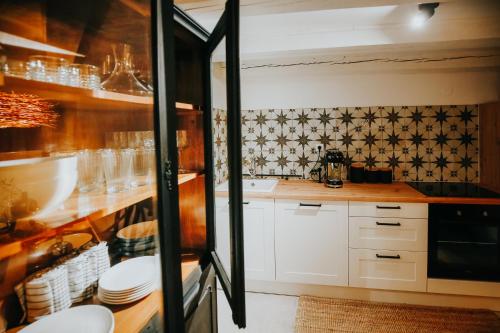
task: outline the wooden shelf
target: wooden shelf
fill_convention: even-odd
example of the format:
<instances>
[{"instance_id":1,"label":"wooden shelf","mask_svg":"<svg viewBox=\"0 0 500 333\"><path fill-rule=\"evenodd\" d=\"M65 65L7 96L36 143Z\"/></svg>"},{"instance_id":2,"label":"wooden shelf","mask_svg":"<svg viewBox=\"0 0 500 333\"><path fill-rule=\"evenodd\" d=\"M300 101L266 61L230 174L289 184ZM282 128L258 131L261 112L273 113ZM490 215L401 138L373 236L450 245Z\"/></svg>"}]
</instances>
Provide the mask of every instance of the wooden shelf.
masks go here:
<instances>
[{"instance_id":1,"label":"wooden shelf","mask_svg":"<svg viewBox=\"0 0 500 333\"><path fill-rule=\"evenodd\" d=\"M83 108L105 110L152 110L153 104L153 97L137 96L101 90L93 90L45 82L7 76L0 74L0 85L1 89L8 92L25 93L32 94L63 104L73 104Z\"/></svg>"},{"instance_id":2,"label":"wooden shelf","mask_svg":"<svg viewBox=\"0 0 500 333\"><path fill-rule=\"evenodd\" d=\"M153 97L145 96L138 96L101 90L94 90L51 83L8 76L0 73L0 89L8 92L25 93L33 94L50 100L64 104L75 104L93 109L133 110L152 109L154 103ZM200 107L191 104L176 102L176 108L179 114L204 114Z\"/></svg>"},{"instance_id":3,"label":"wooden shelf","mask_svg":"<svg viewBox=\"0 0 500 333\"><path fill-rule=\"evenodd\" d=\"M119 333L136 333L141 331L155 314L161 311L162 303L162 290L157 290L143 299L133 303L125 305L110 305L102 304L96 297L88 304L96 304L103 305L109 308L113 313L115 321L115 327L114 332ZM182 262L182 277L183 281L187 279L191 273L195 270L199 263L198 261ZM13 333L17 332L25 326L21 326L7 331L7 333Z\"/></svg>"},{"instance_id":4,"label":"wooden shelf","mask_svg":"<svg viewBox=\"0 0 500 333\"><path fill-rule=\"evenodd\" d=\"M110 194L106 193L80 193L76 192L64 202L61 208L45 216L36 219L35 221L43 224L49 228L53 229L79 220L86 219L94 221L149 198L156 196L156 184L153 184L140 187L124 192ZM0 245L0 260L18 253L23 250L23 243L40 236L36 235L23 239L17 240L7 244ZM200 173L196 173L182 174L178 176L178 184L184 184L196 178Z\"/></svg>"}]
</instances>

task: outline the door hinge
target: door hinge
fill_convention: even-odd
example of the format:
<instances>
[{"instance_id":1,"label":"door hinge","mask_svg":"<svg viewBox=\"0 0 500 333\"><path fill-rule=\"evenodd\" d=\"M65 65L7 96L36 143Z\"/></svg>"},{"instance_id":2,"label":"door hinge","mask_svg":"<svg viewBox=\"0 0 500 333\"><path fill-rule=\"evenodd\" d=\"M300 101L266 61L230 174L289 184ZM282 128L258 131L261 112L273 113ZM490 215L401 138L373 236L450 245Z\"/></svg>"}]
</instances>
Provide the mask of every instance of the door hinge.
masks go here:
<instances>
[{"instance_id":1,"label":"door hinge","mask_svg":"<svg viewBox=\"0 0 500 333\"><path fill-rule=\"evenodd\" d=\"M167 189L170 191L174 190L173 189L173 183L172 181L173 179L172 164L169 160L165 161L164 170L165 168L164 175L166 181Z\"/></svg>"}]
</instances>

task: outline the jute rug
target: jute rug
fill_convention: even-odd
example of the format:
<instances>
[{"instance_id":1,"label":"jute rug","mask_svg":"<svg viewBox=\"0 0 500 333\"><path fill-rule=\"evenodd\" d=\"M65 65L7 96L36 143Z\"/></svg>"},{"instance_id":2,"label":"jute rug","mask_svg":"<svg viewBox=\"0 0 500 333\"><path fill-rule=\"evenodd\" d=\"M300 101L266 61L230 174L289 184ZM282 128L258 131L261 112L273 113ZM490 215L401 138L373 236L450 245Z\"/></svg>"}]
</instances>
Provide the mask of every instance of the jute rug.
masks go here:
<instances>
[{"instance_id":1,"label":"jute rug","mask_svg":"<svg viewBox=\"0 0 500 333\"><path fill-rule=\"evenodd\" d=\"M495 313L487 310L477 310L450 308L419 306L400 304L378 303L365 301L334 299L305 296L300 296L295 325L296 333L365 333L369 332L380 333L500 333L500 320Z\"/></svg>"}]
</instances>

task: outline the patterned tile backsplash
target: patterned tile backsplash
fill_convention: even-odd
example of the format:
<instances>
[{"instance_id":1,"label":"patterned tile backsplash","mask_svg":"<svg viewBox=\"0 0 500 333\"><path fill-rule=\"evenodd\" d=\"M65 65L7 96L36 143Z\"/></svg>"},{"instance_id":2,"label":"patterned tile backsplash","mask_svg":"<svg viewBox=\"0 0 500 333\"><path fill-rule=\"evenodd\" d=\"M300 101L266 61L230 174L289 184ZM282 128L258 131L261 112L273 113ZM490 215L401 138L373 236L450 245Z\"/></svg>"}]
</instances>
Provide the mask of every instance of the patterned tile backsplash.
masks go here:
<instances>
[{"instance_id":1,"label":"patterned tile backsplash","mask_svg":"<svg viewBox=\"0 0 500 333\"><path fill-rule=\"evenodd\" d=\"M461 106L394 106L319 108L248 110L242 111L242 152L244 168L243 172L248 173L248 162L253 156L257 165L257 173L270 174L301 175L307 178L318 157L316 147L322 144L326 149L339 148L347 157L348 163L361 162L367 166L382 167L392 167L395 181L451 181L479 182L479 118L477 105L463 105ZM214 139L216 143L215 159L218 180L223 181L227 172L225 155L227 151L225 114L224 110L214 110Z\"/></svg>"}]
</instances>

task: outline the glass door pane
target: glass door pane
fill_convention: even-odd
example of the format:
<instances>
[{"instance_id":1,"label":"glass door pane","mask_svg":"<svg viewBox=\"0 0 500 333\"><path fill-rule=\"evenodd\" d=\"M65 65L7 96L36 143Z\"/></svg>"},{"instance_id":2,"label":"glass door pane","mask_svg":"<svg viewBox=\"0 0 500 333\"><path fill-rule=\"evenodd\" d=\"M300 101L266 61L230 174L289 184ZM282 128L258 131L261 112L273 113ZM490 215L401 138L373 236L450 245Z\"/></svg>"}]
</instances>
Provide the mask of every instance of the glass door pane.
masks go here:
<instances>
[{"instance_id":1,"label":"glass door pane","mask_svg":"<svg viewBox=\"0 0 500 333\"><path fill-rule=\"evenodd\" d=\"M211 159L210 163L212 180L208 188L214 191L208 195L214 198L212 213L208 220L210 235L209 243L213 262L221 284L232 310L233 320L240 328L245 326L244 250L243 241L242 177L241 170L241 141L239 71L239 37L238 33L239 13L239 1L227 1L225 11L207 42L209 52L208 57L210 93L211 99L210 109L211 115L209 122L210 129Z\"/></svg>"},{"instance_id":2,"label":"glass door pane","mask_svg":"<svg viewBox=\"0 0 500 333\"><path fill-rule=\"evenodd\" d=\"M215 196L215 206L216 206L214 219L215 233L215 250L223 266L224 270L230 274L231 270L231 264L230 260L231 246L230 242L231 234L229 208L229 180L228 157L227 116L227 87L226 64L226 47L225 38L223 38L212 53L210 70L211 76L212 111L213 155L213 165ZM229 281L232 277L228 276Z\"/></svg>"},{"instance_id":3,"label":"glass door pane","mask_svg":"<svg viewBox=\"0 0 500 333\"><path fill-rule=\"evenodd\" d=\"M150 1L71 1L47 0L23 2L2 2L0 22L0 277L1 283L0 302L9 309L6 321L9 328L36 322L40 317L85 304L96 304L112 309L116 332L138 332L149 323L162 332L162 301L156 173L156 154L158 144L154 130L156 85L153 79L153 63L157 42L152 40ZM36 300L27 296L29 286L43 286L46 291ZM41 300L48 305L41 309L32 304Z\"/></svg>"}]
</instances>

